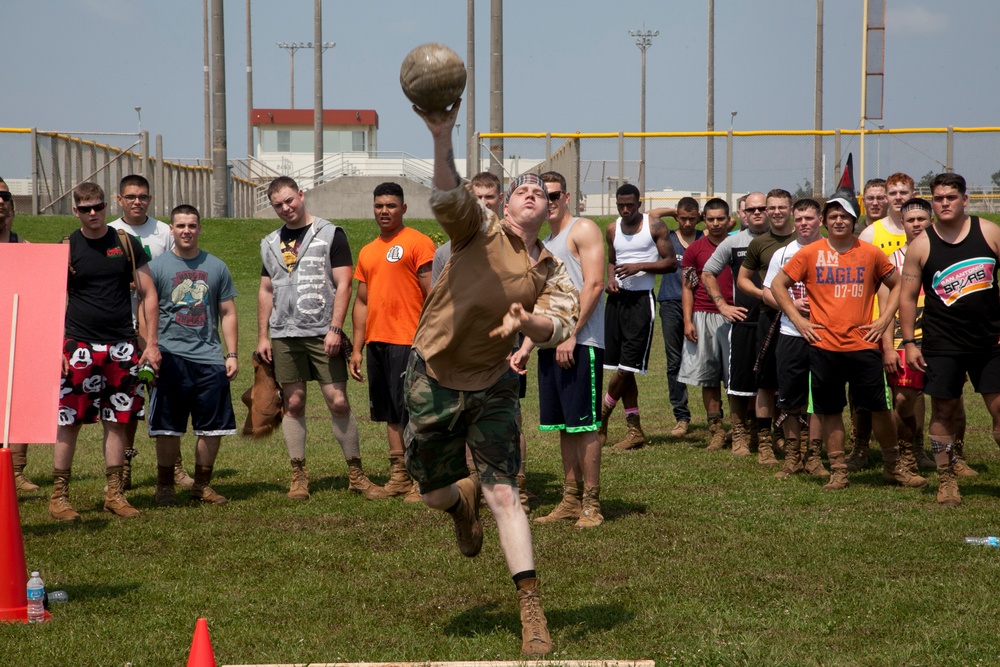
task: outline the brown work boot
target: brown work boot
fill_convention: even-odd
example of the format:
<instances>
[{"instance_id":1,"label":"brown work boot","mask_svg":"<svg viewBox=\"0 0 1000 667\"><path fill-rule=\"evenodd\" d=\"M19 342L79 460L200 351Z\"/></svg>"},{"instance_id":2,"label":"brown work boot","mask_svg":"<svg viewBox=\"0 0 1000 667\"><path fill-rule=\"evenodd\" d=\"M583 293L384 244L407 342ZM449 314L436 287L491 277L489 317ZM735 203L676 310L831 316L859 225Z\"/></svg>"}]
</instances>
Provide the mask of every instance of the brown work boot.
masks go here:
<instances>
[{"instance_id":1,"label":"brown work boot","mask_svg":"<svg viewBox=\"0 0 1000 667\"><path fill-rule=\"evenodd\" d=\"M926 479L912 472L907 466L901 452L895 447L885 447L882 452L883 464L882 477L884 481L890 484L897 484L912 488L921 488L926 487L928 483ZM911 446L910 443L899 443L903 445ZM912 464L915 468L915 459Z\"/></svg>"},{"instance_id":2,"label":"brown work boot","mask_svg":"<svg viewBox=\"0 0 1000 667\"><path fill-rule=\"evenodd\" d=\"M600 511L600 486L585 487L583 494L582 503L582 509L579 520L575 522L574 527L578 529L585 529L599 526L603 523L604 519Z\"/></svg>"},{"instance_id":3,"label":"brown work boot","mask_svg":"<svg viewBox=\"0 0 1000 667\"><path fill-rule=\"evenodd\" d=\"M678 420L670 433L670 437L682 437L688 434L689 428L689 420Z\"/></svg>"},{"instance_id":4,"label":"brown work boot","mask_svg":"<svg viewBox=\"0 0 1000 667\"><path fill-rule=\"evenodd\" d=\"M517 584L517 590L522 628L522 653L526 655L545 655L552 651L552 642L547 626L547 622L540 603L539 588L539 580L535 578L522 579Z\"/></svg>"},{"instance_id":5,"label":"brown work boot","mask_svg":"<svg viewBox=\"0 0 1000 667\"><path fill-rule=\"evenodd\" d=\"M53 474L54 488L50 496L50 501L48 509L49 516L58 521L73 522L80 520L80 516L74 509L69 501L68 487L71 475L71 470L53 470Z\"/></svg>"},{"instance_id":6,"label":"brown work boot","mask_svg":"<svg viewBox=\"0 0 1000 667\"><path fill-rule=\"evenodd\" d=\"M803 472L804 468L802 463L803 455L802 447L803 443L796 439L785 439L785 458L781 469L774 476L779 479L784 479L796 474Z\"/></svg>"},{"instance_id":7,"label":"brown work boot","mask_svg":"<svg viewBox=\"0 0 1000 667\"><path fill-rule=\"evenodd\" d=\"M563 497L559 504L548 514L534 519L535 523L544 524L553 523L563 520L571 520L575 521L581 517L582 511L582 501L584 490L584 485L582 481L565 481L563 491Z\"/></svg>"},{"instance_id":8,"label":"brown work boot","mask_svg":"<svg viewBox=\"0 0 1000 667\"><path fill-rule=\"evenodd\" d=\"M404 498L402 503L423 503L423 499L420 491L418 482L416 480L412 480L411 488Z\"/></svg>"},{"instance_id":9,"label":"brown work boot","mask_svg":"<svg viewBox=\"0 0 1000 667\"><path fill-rule=\"evenodd\" d=\"M410 493L414 485L405 467L403 455L391 455L390 460L391 464L389 481L384 485L383 489L389 497L395 497L401 495L405 495Z\"/></svg>"},{"instance_id":10,"label":"brown work boot","mask_svg":"<svg viewBox=\"0 0 1000 667\"><path fill-rule=\"evenodd\" d=\"M211 480L213 467L207 466L195 465L195 472L194 483L191 490L191 496L192 500L199 501L204 504L221 505L228 503L228 499L215 491L209 485Z\"/></svg>"},{"instance_id":11,"label":"brown work boot","mask_svg":"<svg viewBox=\"0 0 1000 667\"><path fill-rule=\"evenodd\" d=\"M964 441L955 439L952 450L953 454L952 470L957 477L976 477L979 473L967 464L964 458Z\"/></svg>"},{"instance_id":12,"label":"brown work boot","mask_svg":"<svg viewBox=\"0 0 1000 667\"><path fill-rule=\"evenodd\" d=\"M760 429L758 432L758 464L768 466L775 466L780 464L776 457L775 457L771 441L771 433L770 429Z\"/></svg>"},{"instance_id":13,"label":"brown work boot","mask_svg":"<svg viewBox=\"0 0 1000 667\"><path fill-rule=\"evenodd\" d=\"M361 494L368 500L384 499L389 497L385 490L380 486L376 485L369 480L362 470L360 458L354 458L347 461L349 473L349 490Z\"/></svg>"},{"instance_id":14,"label":"brown work boot","mask_svg":"<svg viewBox=\"0 0 1000 667\"><path fill-rule=\"evenodd\" d=\"M919 474L919 471L914 451L913 443L900 439L897 442L899 454L899 463L900 467L908 471L913 475Z\"/></svg>"},{"instance_id":15,"label":"brown work boot","mask_svg":"<svg viewBox=\"0 0 1000 667\"><path fill-rule=\"evenodd\" d=\"M922 445L921 445L915 441L913 450L917 465L919 470L936 470L936 462L929 456L927 454Z\"/></svg>"},{"instance_id":16,"label":"brown work boot","mask_svg":"<svg viewBox=\"0 0 1000 667\"><path fill-rule=\"evenodd\" d=\"M613 445L613 449L620 451L625 451L640 447L645 444L645 438L641 426L640 418L639 414L626 415L627 431L625 438Z\"/></svg>"},{"instance_id":17,"label":"brown work boot","mask_svg":"<svg viewBox=\"0 0 1000 667\"><path fill-rule=\"evenodd\" d=\"M526 481L526 474L522 473L516 474L516 482L519 494L519 499L523 509L526 514L530 514L531 510L530 501L537 498L527 490Z\"/></svg>"},{"instance_id":18,"label":"brown work boot","mask_svg":"<svg viewBox=\"0 0 1000 667\"><path fill-rule=\"evenodd\" d=\"M809 475L825 478L830 478L830 473L823 464L822 457L822 440L818 439L813 439L809 441L806 451L803 468Z\"/></svg>"},{"instance_id":19,"label":"brown work boot","mask_svg":"<svg viewBox=\"0 0 1000 667\"><path fill-rule=\"evenodd\" d=\"M190 489L194 486L195 481L187 472L184 468L181 456L179 454L174 465L174 483L176 487L184 489Z\"/></svg>"},{"instance_id":20,"label":"brown work boot","mask_svg":"<svg viewBox=\"0 0 1000 667\"><path fill-rule=\"evenodd\" d=\"M840 462L830 464L831 472L830 480L821 488L828 491L834 491L846 489L850 484L848 477L847 465L843 461L843 453L840 456Z\"/></svg>"},{"instance_id":21,"label":"brown work boot","mask_svg":"<svg viewBox=\"0 0 1000 667\"><path fill-rule=\"evenodd\" d=\"M468 477L458 481L455 485L459 494L459 501L453 508L448 511L453 519L457 543L460 551L466 557L474 557L478 555L482 547L483 535L482 527L479 519L480 497L480 485L478 481Z\"/></svg>"},{"instance_id":22,"label":"brown work boot","mask_svg":"<svg viewBox=\"0 0 1000 667\"><path fill-rule=\"evenodd\" d=\"M602 401L602 405L601 422L598 430L598 434L600 445L603 447L607 445L607 435L609 419L614 410L614 406L610 406L605 402Z\"/></svg>"},{"instance_id":23,"label":"brown work boot","mask_svg":"<svg viewBox=\"0 0 1000 667\"><path fill-rule=\"evenodd\" d=\"M957 480L951 465L947 465L943 466L939 465L937 469L939 480L939 485L936 498L936 502L947 507L959 507L962 503L961 497L958 486Z\"/></svg>"},{"instance_id":24,"label":"brown work boot","mask_svg":"<svg viewBox=\"0 0 1000 667\"><path fill-rule=\"evenodd\" d=\"M10 447L12 464L14 474L15 488L17 491L30 492L39 490L40 487L32 482L25 476L23 471L26 466L26 446L22 445L21 446L11 445Z\"/></svg>"},{"instance_id":25,"label":"brown work boot","mask_svg":"<svg viewBox=\"0 0 1000 667\"><path fill-rule=\"evenodd\" d=\"M708 417L709 425L710 441L705 451L719 451L723 449L725 445L725 437L726 435L724 426L722 416L718 414L714 414Z\"/></svg>"},{"instance_id":26,"label":"brown work boot","mask_svg":"<svg viewBox=\"0 0 1000 667\"><path fill-rule=\"evenodd\" d=\"M131 463L132 457L126 454L122 468L122 491L130 490L132 489L131 468ZM105 493L107 495L109 487L105 486Z\"/></svg>"},{"instance_id":27,"label":"brown work boot","mask_svg":"<svg viewBox=\"0 0 1000 667\"><path fill-rule=\"evenodd\" d=\"M748 434L748 447L751 452L755 454L758 450L759 442L759 434L756 426L755 419L751 417L746 420L744 426Z\"/></svg>"},{"instance_id":28,"label":"brown work boot","mask_svg":"<svg viewBox=\"0 0 1000 667\"><path fill-rule=\"evenodd\" d=\"M750 441L749 434L745 425L737 420L732 422L731 428L732 442L732 455L738 457L747 457L752 455L750 448Z\"/></svg>"},{"instance_id":29,"label":"brown work boot","mask_svg":"<svg viewBox=\"0 0 1000 667\"><path fill-rule=\"evenodd\" d=\"M308 500L310 496L309 491L309 477L306 468L306 462L304 458L302 459L291 459L292 475L288 497L289 499L298 500Z\"/></svg>"},{"instance_id":30,"label":"brown work boot","mask_svg":"<svg viewBox=\"0 0 1000 667\"><path fill-rule=\"evenodd\" d=\"M157 506L164 507L176 506L176 499L175 488L173 484L169 485L165 485L157 484L154 494L154 502Z\"/></svg>"},{"instance_id":31,"label":"brown work boot","mask_svg":"<svg viewBox=\"0 0 1000 667\"><path fill-rule=\"evenodd\" d=\"M772 432L771 439L773 452L777 455L784 455L786 446L783 430L779 424L775 423L772 428Z\"/></svg>"},{"instance_id":32,"label":"brown work boot","mask_svg":"<svg viewBox=\"0 0 1000 667\"><path fill-rule=\"evenodd\" d=\"M867 445L856 445L848 457L846 462L849 472L857 472L870 466L870 451Z\"/></svg>"},{"instance_id":33,"label":"brown work boot","mask_svg":"<svg viewBox=\"0 0 1000 667\"><path fill-rule=\"evenodd\" d=\"M122 518L134 518L139 516L140 512L129 504L124 495L124 466L109 466L106 468L107 488L104 497L104 510Z\"/></svg>"}]
</instances>

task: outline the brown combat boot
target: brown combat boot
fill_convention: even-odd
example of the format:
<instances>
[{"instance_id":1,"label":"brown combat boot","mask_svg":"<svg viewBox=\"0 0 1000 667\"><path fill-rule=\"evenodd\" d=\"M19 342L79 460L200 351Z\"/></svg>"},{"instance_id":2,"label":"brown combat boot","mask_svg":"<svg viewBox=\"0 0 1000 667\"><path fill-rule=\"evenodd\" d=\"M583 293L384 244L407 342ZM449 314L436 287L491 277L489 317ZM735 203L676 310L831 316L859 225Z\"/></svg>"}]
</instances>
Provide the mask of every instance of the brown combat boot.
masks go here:
<instances>
[{"instance_id":1,"label":"brown combat boot","mask_svg":"<svg viewBox=\"0 0 1000 667\"><path fill-rule=\"evenodd\" d=\"M889 446L882 449L883 462L882 479L889 484L897 484L912 488L921 488L926 487L928 483L926 479L912 472L905 464L901 452L895 447ZM902 443L910 447L910 443ZM912 464L915 466L915 459Z\"/></svg>"},{"instance_id":2,"label":"brown combat boot","mask_svg":"<svg viewBox=\"0 0 1000 667\"><path fill-rule=\"evenodd\" d=\"M784 455L786 446L784 434L780 424L776 422L773 426L771 438L772 442L772 448L775 454L780 455Z\"/></svg>"},{"instance_id":3,"label":"brown combat boot","mask_svg":"<svg viewBox=\"0 0 1000 667\"><path fill-rule=\"evenodd\" d=\"M347 461L349 476L348 490L361 494L368 500L384 499L389 497L383 488L372 483L363 472L360 458L354 458Z\"/></svg>"},{"instance_id":4,"label":"brown combat boot","mask_svg":"<svg viewBox=\"0 0 1000 667\"><path fill-rule=\"evenodd\" d=\"M600 486L585 487L583 494L582 501L582 510L579 518L574 525L575 528L580 529L593 528L603 524L604 518L600 511Z\"/></svg>"},{"instance_id":5,"label":"brown combat boot","mask_svg":"<svg viewBox=\"0 0 1000 667\"><path fill-rule=\"evenodd\" d=\"M211 480L213 468L209 466L205 466L195 465L195 471L194 482L191 492L191 498L204 504L221 505L228 503L228 499L215 491L209 486Z\"/></svg>"},{"instance_id":6,"label":"brown combat boot","mask_svg":"<svg viewBox=\"0 0 1000 667\"><path fill-rule=\"evenodd\" d=\"M625 451L640 447L645 444L645 438L641 426L640 418L639 414L626 415L627 429L625 438L613 445L613 449L620 451Z\"/></svg>"},{"instance_id":7,"label":"brown combat boot","mask_svg":"<svg viewBox=\"0 0 1000 667\"><path fill-rule=\"evenodd\" d=\"M956 439L952 447L953 457L952 469L956 477L976 477L979 473L970 466L968 464L964 458L964 441Z\"/></svg>"},{"instance_id":8,"label":"brown combat boot","mask_svg":"<svg viewBox=\"0 0 1000 667\"><path fill-rule=\"evenodd\" d=\"M26 466L26 446L10 445L12 465L14 474L15 488L17 491L30 492L36 491L41 488L25 476L23 471Z\"/></svg>"},{"instance_id":9,"label":"brown combat boot","mask_svg":"<svg viewBox=\"0 0 1000 667\"><path fill-rule=\"evenodd\" d=\"M775 457L771 441L771 433L770 429L760 429L758 432L758 464L768 466L775 466L780 464L776 457Z\"/></svg>"},{"instance_id":10,"label":"brown combat boot","mask_svg":"<svg viewBox=\"0 0 1000 667\"><path fill-rule=\"evenodd\" d=\"M106 466L107 490L104 496L104 510L122 518L134 518L139 516L140 512L129 504L124 495L124 466Z\"/></svg>"},{"instance_id":11,"label":"brown combat boot","mask_svg":"<svg viewBox=\"0 0 1000 667\"><path fill-rule=\"evenodd\" d=\"M530 514L531 510L530 501L536 497L527 490L526 481L526 474L522 473L516 474L516 482L519 494L519 500L523 509L526 514Z\"/></svg>"},{"instance_id":12,"label":"brown combat boot","mask_svg":"<svg viewBox=\"0 0 1000 667\"><path fill-rule=\"evenodd\" d=\"M726 434L721 414L716 413L708 416L710 439L708 446L706 447L706 451L719 451L723 449L725 445L725 440ZM734 450L736 445L734 443Z\"/></svg>"},{"instance_id":13,"label":"brown combat boot","mask_svg":"<svg viewBox=\"0 0 1000 667\"><path fill-rule=\"evenodd\" d=\"M181 456L179 454L174 464L174 470L173 474L174 478L174 483L176 487L184 489L191 489L195 483L195 479L190 476L184 468Z\"/></svg>"},{"instance_id":14,"label":"brown combat boot","mask_svg":"<svg viewBox=\"0 0 1000 667\"><path fill-rule=\"evenodd\" d=\"M410 490L403 499L403 503L422 503L423 501L422 496L420 492L419 485L414 479Z\"/></svg>"},{"instance_id":15,"label":"brown combat boot","mask_svg":"<svg viewBox=\"0 0 1000 667\"><path fill-rule=\"evenodd\" d=\"M565 481L563 491L563 497L559 504L548 514L534 519L534 523L545 524L553 523L563 520L579 520L582 513L582 502L584 490L584 485L582 481Z\"/></svg>"},{"instance_id":16,"label":"brown combat boot","mask_svg":"<svg viewBox=\"0 0 1000 667\"><path fill-rule=\"evenodd\" d=\"M913 475L919 474L919 470L916 459L913 443L900 439L897 442L899 454L899 463L900 467L908 471Z\"/></svg>"},{"instance_id":17,"label":"brown combat boot","mask_svg":"<svg viewBox=\"0 0 1000 667\"><path fill-rule=\"evenodd\" d=\"M689 421L685 420L678 420L670 433L670 437L682 437L688 434L689 428Z\"/></svg>"},{"instance_id":18,"label":"brown combat boot","mask_svg":"<svg viewBox=\"0 0 1000 667\"><path fill-rule=\"evenodd\" d=\"M732 455L738 457L747 457L752 455L750 448L750 437L745 425L737 420L732 422L731 428L732 442Z\"/></svg>"},{"instance_id":19,"label":"brown combat boot","mask_svg":"<svg viewBox=\"0 0 1000 667\"><path fill-rule=\"evenodd\" d=\"M939 485L936 498L936 502L947 507L959 507L962 503L956 477L951 465L947 465L943 466L939 465L937 469L939 480Z\"/></svg>"},{"instance_id":20,"label":"brown combat boot","mask_svg":"<svg viewBox=\"0 0 1000 667\"><path fill-rule=\"evenodd\" d=\"M785 439L785 458L782 468L774 476L775 478L784 479L796 474L803 472L804 469L802 461L803 457L803 443L796 439Z\"/></svg>"},{"instance_id":21,"label":"brown combat boot","mask_svg":"<svg viewBox=\"0 0 1000 667\"><path fill-rule=\"evenodd\" d=\"M858 472L870 466L870 453L869 444L861 443L855 445L846 461L847 468L849 472Z\"/></svg>"},{"instance_id":22,"label":"brown combat boot","mask_svg":"<svg viewBox=\"0 0 1000 667\"><path fill-rule=\"evenodd\" d=\"M68 487L71 475L71 470L58 470L54 469L53 474L54 488L50 496L50 502L48 508L48 512L51 517L57 521L74 522L80 520L80 516L74 509L69 501Z\"/></svg>"},{"instance_id":23,"label":"brown combat boot","mask_svg":"<svg viewBox=\"0 0 1000 667\"><path fill-rule=\"evenodd\" d=\"M913 453L917 464L918 470L936 470L936 464L933 458L929 457L921 444L914 440Z\"/></svg>"},{"instance_id":24,"label":"brown combat boot","mask_svg":"<svg viewBox=\"0 0 1000 667\"><path fill-rule=\"evenodd\" d=\"M459 495L459 502L448 511L453 519L457 542L460 552L467 557L476 557L482 548L483 534L481 523L479 519L480 497L480 485L478 480L468 477L458 481L456 485Z\"/></svg>"},{"instance_id":25,"label":"brown combat boot","mask_svg":"<svg viewBox=\"0 0 1000 667\"><path fill-rule=\"evenodd\" d=\"M383 489L389 497L395 497L401 495L405 495L410 493L414 485L405 467L403 455L390 455L390 460L391 464L389 481L384 485Z\"/></svg>"},{"instance_id":26,"label":"brown combat boot","mask_svg":"<svg viewBox=\"0 0 1000 667\"><path fill-rule=\"evenodd\" d=\"M830 478L830 473L823 464L822 457L822 440L818 439L811 439L808 443L805 455L804 469L809 475L825 478Z\"/></svg>"},{"instance_id":27,"label":"brown combat boot","mask_svg":"<svg viewBox=\"0 0 1000 667\"><path fill-rule=\"evenodd\" d=\"M303 457L302 459L291 459L292 475L288 497L289 499L298 500L308 500L310 496L309 491L309 477L306 468L306 461Z\"/></svg>"},{"instance_id":28,"label":"brown combat boot","mask_svg":"<svg viewBox=\"0 0 1000 667\"><path fill-rule=\"evenodd\" d=\"M607 439L608 423L615 406L610 406L605 402L602 401L602 405L601 422L598 431L599 440L601 447L607 446Z\"/></svg>"},{"instance_id":29,"label":"brown combat boot","mask_svg":"<svg viewBox=\"0 0 1000 667\"><path fill-rule=\"evenodd\" d=\"M539 580L535 578L522 579L517 584L517 590L522 628L522 653L526 655L545 655L552 651L552 642L547 626L547 622L540 603L539 588Z\"/></svg>"},{"instance_id":30,"label":"brown combat boot","mask_svg":"<svg viewBox=\"0 0 1000 667\"><path fill-rule=\"evenodd\" d=\"M831 474L830 479L822 488L828 491L836 491L846 489L850 483L848 477L848 470L845 459L844 453L842 452L828 453L829 457Z\"/></svg>"}]
</instances>

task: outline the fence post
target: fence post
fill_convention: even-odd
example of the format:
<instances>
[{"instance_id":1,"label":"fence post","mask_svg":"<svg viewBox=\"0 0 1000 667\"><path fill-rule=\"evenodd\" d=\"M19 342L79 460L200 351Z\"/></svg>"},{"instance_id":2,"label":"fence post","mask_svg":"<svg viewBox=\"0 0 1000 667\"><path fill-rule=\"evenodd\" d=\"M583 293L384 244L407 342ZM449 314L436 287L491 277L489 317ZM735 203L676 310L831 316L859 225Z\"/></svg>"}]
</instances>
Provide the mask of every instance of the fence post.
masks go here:
<instances>
[{"instance_id":1,"label":"fence post","mask_svg":"<svg viewBox=\"0 0 1000 667\"><path fill-rule=\"evenodd\" d=\"M105 192L111 192L111 176L112 166L110 165L111 153L109 146L104 143L103 153L105 167L103 170Z\"/></svg>"},{"instance_id":2,"label":"fence post","mask_svg":"<svg viewBox=\"0 0 1000 667\"><path fill-rule=\"evenodd\" d=\"M839 129L835 131L835 159L834 182L839 182L841 171L841 132Z\"/></svg>"},{"instance_id":3,"label":"fence post","mask_svg":"<svg viewBox=\"0 0 1000 667\"><path fill-rule=\"evenodd\" d=\"M153 176L151 169L149 131L143 129L141 138L142 142L142 158L141 163L142 175L151 181Z\"/></svg>"},{"instance_id":4,"label":"fence post","mask_svg":"<svg viewBox=\"0 0 1000 667\"><path fill-rule=\"evenodd\" d=\"M39 215L39 161L37 135L37 129L32 127L30 131L31 169L32 193L31 199L32 203L32 215Z\"/></svg>"},{"instance_id":5,"label":"fence post","mask_svg":"<svg viewBox=\"0 0 1000 667\"><path fill-rule=\"evenodd\" d=\"M83 140L78 138L72 141L71 146L73 147L74 158L73 160L75 171L73 182L74 186L83 181L85 174L83 166Z\"/></svg>"},{"instance_id":6,"label":"fence post","mask_svg":"<svg viewBox=\"0 0 1000 667\"><path fill-rule=\"evenodd\" d=\"M731 209L735 208L733 201L733 131L731 127L727 133L726 166L726 199Z\"/></svg>"},{"instance_id":7,"label":"fence post","mask_svg":"<svg viewBox=\"0 0 1000 667\"><path fill-rule=\"evenodd\" d=\"M161 216L165 216L169 214L169 204L165 186L165 172L163 158L163 139L161 134L157 134L155 138L155 145L156 155L155 162L156 166L154 175L155 177L155 193L156 199L159 203L158 208Z\"/></svg>"},{"instance_id":8,"label":"fence post","mask_svg":"<svg viewBox=\"0 0 1000 667\"><path fill-rule=\"evenodd\" d=\"M949 173L954 171L953 153L954 143L954 128L950 126L947 129L946 161L945 169Z\"/></svg>"}]
</instances>

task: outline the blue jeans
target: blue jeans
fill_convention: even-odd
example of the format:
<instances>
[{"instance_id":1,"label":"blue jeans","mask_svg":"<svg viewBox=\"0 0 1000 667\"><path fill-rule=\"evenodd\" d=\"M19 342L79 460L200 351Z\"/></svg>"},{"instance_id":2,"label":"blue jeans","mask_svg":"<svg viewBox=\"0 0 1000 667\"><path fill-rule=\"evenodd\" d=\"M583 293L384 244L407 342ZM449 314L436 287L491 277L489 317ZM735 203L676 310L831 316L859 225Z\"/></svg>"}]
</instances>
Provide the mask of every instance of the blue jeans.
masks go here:
<instances>
[{"instance_id":1,"label":"blue jeans","mask_svg":"<svg viewBox=\"0 0 1000 667\"><path fill-rule=\"evenodd\" d=\"M684 339L683 332L683 317L681 301L677 300L660 301L660 315L665 349L669 398L676 421L690 421L691 415L688 405L688 393L686 384L678 382L677 378L681 362L681 352Z\"/></svg>"}]
</instances>

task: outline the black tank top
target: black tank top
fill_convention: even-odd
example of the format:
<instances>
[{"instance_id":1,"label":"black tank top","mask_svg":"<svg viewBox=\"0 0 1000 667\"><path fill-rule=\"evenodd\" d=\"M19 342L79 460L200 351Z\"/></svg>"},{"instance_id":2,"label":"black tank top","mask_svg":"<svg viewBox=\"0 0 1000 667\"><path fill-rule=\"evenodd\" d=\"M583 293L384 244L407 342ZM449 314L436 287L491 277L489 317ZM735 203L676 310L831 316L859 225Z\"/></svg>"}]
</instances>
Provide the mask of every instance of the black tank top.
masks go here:
<instances>
[{"instance_id":1,"label":"black tank top","mask_svg":"<svg viewBox=\"0 0 1000 667\"><path fill-rule=\"evenodd\" d=\"M925 295L922 352L943 354L981 353L1000 347L1000 289L996 278L997 256L984 237L979 217L971 216L969 232L964 239L954 244L943 241L931 226L926 229L929 242L929 252L922 274L922 281Z\"/></svg>"}]
</instances>

